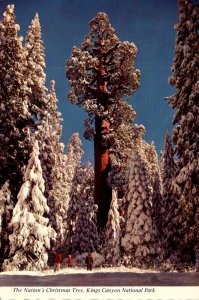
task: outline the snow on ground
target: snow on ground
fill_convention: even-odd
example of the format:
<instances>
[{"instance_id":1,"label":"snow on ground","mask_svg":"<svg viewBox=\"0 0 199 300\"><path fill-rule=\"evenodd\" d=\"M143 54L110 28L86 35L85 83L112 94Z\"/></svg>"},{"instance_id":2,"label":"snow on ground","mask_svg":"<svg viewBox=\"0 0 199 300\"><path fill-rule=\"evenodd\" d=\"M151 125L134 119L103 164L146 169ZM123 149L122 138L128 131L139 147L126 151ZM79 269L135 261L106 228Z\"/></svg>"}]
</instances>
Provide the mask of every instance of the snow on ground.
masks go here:
<instances>
[{"instance_id":1,"label":"snow on ground","mask_svg":"<svg viewBox=\"0 0 199 300\"><path fill-rule=\"evenodd\" d=\"M38 276L64 274L79 274L90 273L90 270L88 273L85 263L85 259L88 253L84 253L84 254L76 256L73 260L73 267L71 268L66 267L67 265L67 258L63 259L62 267L60 271L55 273L53 268L47 269L49 270L39 271L10 271L2 272L1 275L5 274L10 275L29 275ZM101 255L95 252L92 253L93 261L93 268L92 273L115 273L120 272L141 273L156 273L158 272L150 269L146 270L147 269L132 268L123 266L117 267L101 267L104 262L104 257Z\"/></svg>"},{"instance_id":2,"label":"snow on ground","mask_svg":"<svg viewBox=\"0 0 199 300\"><path fill-rule=\"evenodd\" d=\"M75 274L94 273L114 273L119 272L123 273L127 272L136 273L156 273L159 271L155 271L150 269L143 269L133 268L121 266L121 267L98 268L94 268L93 271L87 271L86 267L84 268L72 267L74 268L64 268L64 267L58 272L54 273L54 270L52 269L47 270L43 271L9 271L0 273L2 275L29 275L36 276L56 275L65 274Z\"/></svg>"}]
</instances>

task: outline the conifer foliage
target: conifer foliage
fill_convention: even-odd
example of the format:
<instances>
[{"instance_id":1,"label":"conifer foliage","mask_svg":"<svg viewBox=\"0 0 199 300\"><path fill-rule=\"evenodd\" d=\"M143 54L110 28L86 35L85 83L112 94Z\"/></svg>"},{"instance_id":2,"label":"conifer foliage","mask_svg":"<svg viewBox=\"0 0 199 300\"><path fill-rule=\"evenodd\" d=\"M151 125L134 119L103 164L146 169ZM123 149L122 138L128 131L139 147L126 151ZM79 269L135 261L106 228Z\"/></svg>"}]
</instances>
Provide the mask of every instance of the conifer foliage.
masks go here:
<instances>
[{"instance_id":1,"label":"conifer foliage","mask_svg":"<svg viewBox=\"0 0 199 300\"><path fill-rule=\"evenodd\" d=\"M108 138L112 140L110 147L110 165L109 178L108 176L109 183L113 188L117 188L119 193L124 193L125 185L125 177L127 162L131 154L133 148L137 140L141 140L145 132L144 126L135 124L134 121L136 114L132 107L125 102L121 102L118 106L115 115L115 119L112 126L111 132Z\"/></svg>"},{"instance_id":2,"label":"conifer foliage","mask_svg":"<svg viewBox=\"0 0 199 300\"><path fill-rule=\"evenodd\" d=\"M66 73L71 89L68 94L68 98L70 102L82 107L88 113L88 117L85 121L85 129L84 136L89 139L94 138L95 176L95 203L99 206L98 215L98 221L101 228L105 227L111 200L112 193L107 184L107 178L110 165L109 149L110 145L109 135L111 128L111 124L116 119L115 114L118 104L122 102L122 97L130 98L139 86L140 72L134 68L134 64L137 51L136 46L132 43L120 41L110 23L108 16L104 13L100 12L90 22L90 32L85 38L80 48L73 47L71 58L67 62L67 68Z\"/></svg>"},{"instance_id":3,"label":"conifer foliage","mask_svg":"<svg viewBox=\"0 0 199 300\"><path fill-rule=\"evenodd\" d=\"M7 181L2 187L0 191L0 269L1 271L1 266L5 258L7 258L9 254L9 236L11 232L10 227L9 229L9 224L11 220L14 204L12 200L11 199L11 193L9 188L9 184Z\"/></svg>"},{"instance_id":4,"label":"conifer foliage","mask_svg":"<svg viewBox=\"0 0 199 300\"><path fill-rule=\"evenodd\" d=\"M131 157L129 161L129 167L127 175L128 180L126 193L125 198L127 204L126 217L126 225L124 233L122 238L121 245L123 249L123 260L125 264L136 266L145 266L151 262L151 260L155 253L154 244L154 233L153 228L151 211L152 203L150 185L150 177L147 171L147 162L144 154L141 149L135 148L132 153Z\"/></svg>"},{"instance_id":5,"label":"conifer foliage","mask_svg":"<svg viewBox=\"0 0 199 300\"><path fill-rule=\"evenodd\" d=\"M174 159L174 153L170 137L167 132L165 141L164 150L162 154L162 169L163 191L161 207L159 218L159 228L161 228L161 236L164 255L167 259L170 257L173 262L178 260L176 256L178 250L179 240L179 235L181 228L179 228L179 217L180 219L179 210L179 206L178 199L175 195L173 188L172 182L175 178L176 173L177 169L177 166Z\"/></svg>"},{"instance_id":6,"label":"conifer foliage","mask_svg":"<svg viewBox=\"0 0 199 300\"><path fill-rule=\"evenodd\" d=\"M45 85L46 76L44 72L45 62L44 49L43 42L41 36L41 27L38 14L36 14L29 27L26 38L26 43L24 49L26 60L25 59L26 65L25 72L24 76L27 82L28 90L29 106L29 110L31 114L32 122L32 131L35 131L37 129L37 125L40 124L47 111L46 112L47 102L46 95L47 89Z\"/></svg>"},{"instance_id":7,"label":"conifer foliage","mask_svg":"<svg viewBox=\"0 0 199 300\"><path fill-rule=\"evenodd\" d=\"M10 236L10 242L11 246L10 253L10 259L4 262L3 268L9 270L42 270L46 268L48 259L47 251L50 247L50 239L55 239L56 235L55 231L49 226L49 219L44 216L49 212L49 208L47 205L47 200L43 195L45 187L44 186L44 181L42 174L41 164L39 158L39 149L38 142L35 141L32 152L24 177L24 182L22 185L18 195L18 201L13 211L13 216L11 221L11 225L13 229L13 232Z\"/></svg>"},{"instance_id":8,"label":"conifer foliage","mask_svg":"<svg viewBox=\"0 0 199 300\"><path fill-rule=\"evenodd\" d=\"M33 19L27 33L24 46L22 44L23 38L18 36L20 26L15 22L14 5L8 5L0 23L0 201L0 270L42 270L47 269L55 247L61 248L64 254L76 256L95 251L104 253L106 265L115 266L122 264L139 267L148 267L156 263L157 257L169 260L176 268L181 263L196 263L198 270L199 247L199 238L198 157L199 141L198 137L199 119L198 101L199 97L198 52L199 7L188 0L178 0L179 12L179 24L175 25L177 32L175 58L169 83L177 89L175 95L168 97L167 101L175 111L173 137L174 151L168 132L159 168L157 152L153 143L149 144L144 141L145 127L134 123L136 114L132 107L126 102L140 86L140 71L134 68L137 49L134 43L122 42L118 38L105 13L99 12L90 22L90 31L79 48L73 47L71 56L67 62L66 76L71 88L68 94L68 100L84 109L86 113L84 137L94 141L94 170L89 160L86 166L81 162L83 154L82 145L78 132L72 135L65 154L63 145L60 141L62 132L61 115L58 111L55 87L55 81L51 80L49 93L46 87L45 58L40 21L37 13ZM159 249L162 245L162 255Z\"/></svg>"},{"instance_id":9,"label":"conifer foliage","mask_svg":"<svg viewBox=\"0 0 199 300\"><path fill-rule=\"evenodd\" d=\"M68 227L67 225L66 244L67 252L76 255L82 254L86 252L92 252L98 250L98 246L99 241L97 228L96 223L96 216L97 208L94 202L94 174L93 169L90 163L88 163L87 166L81 165L77 166L75 174L73 179L71 191L70 196L70 200L67 215L67 219Z\"/></svg>"},{"instance_id":10,"label":"conifer foliage","mask_svg":"<svg viewBox=\"0 0 199 300\"><path fill-rule=\"evenodd\" d=\"M117 191L113 189L113 193L112 200L108 216L108 221L105 230L105 261L108 265L115 266L119 264L121 256L120 251L120 220L118 202L117 195Z\"/></svg>"},{"instance_id":11,"label":"conifer foliage","mask_svg":"<svg viewBox=\"0 0 199 300\"><path fill-rule=\"evenodd\" d=\"M14 5L8 5L3 15L3 19L0 22L0 39L1 43L0 52L0 121L0 142L1 146L0 161L0 186L5 183L6 180L9 180L10 188L13 195L16 196L19 190L22 179L22 169L28 160L29 154L29 148L30 144L27 126L29 122L30 114L28 110L27 92L28 92L27 84L24 78L25 58L22 43L23 38L17 36L20 28L19 25L15 23Z\"/></svg>"},{"instance_id":12,"label":"conifer foliage","mask_svg":"<svg viewBox=\"0 0 199 300\"><path fill-rule=\"evenodd\" d=\"M181 249L185 251L181 256L183 260L194 261L194 249L198 248L199 234L199 199L197 194L198 190L198 174L199 170L198 163L198 157L199 141L198 137L199 119L199 110L198 106L199 92L198 57L199 39L198 40L199 18L199 6L192 4L191 0L178 0L179 14L179 22L175 27L177 33L174 64L172 68L172 75L169 79L169 83L176 88L176 94L168 98L168 102L175 111L174 122L176 126L173 131L173 141L175 145L175 152L179 158L178 165L178 171L173 184L175 188L176 193L179 198L179 204L182 210L181 218L181 222L184 239L181 242Z\"/></svg>"},{"instance_id":13,"label":"conifer foliage","mask_svg":"<svg viewBox=\"0 0 199 300\"><path fill-rule=\"evenodd\" d=\"M46 98L47 104L47 110L45 116L43 117L42 124L38 125L36 135L40 140L40 157L42 166L43 176L45 180L45 196L48 198L50 190L52 190L56 180L58 179L57 176L59 171L58 161L57 161L59 154L63 154L63 146L60 142L62 132L62 128L61 124L62 120L60 117L61 113L57 111L57 99L55 89L55 82L53 79L50 84L50 91Z\"/></svg>"}]
</instances>

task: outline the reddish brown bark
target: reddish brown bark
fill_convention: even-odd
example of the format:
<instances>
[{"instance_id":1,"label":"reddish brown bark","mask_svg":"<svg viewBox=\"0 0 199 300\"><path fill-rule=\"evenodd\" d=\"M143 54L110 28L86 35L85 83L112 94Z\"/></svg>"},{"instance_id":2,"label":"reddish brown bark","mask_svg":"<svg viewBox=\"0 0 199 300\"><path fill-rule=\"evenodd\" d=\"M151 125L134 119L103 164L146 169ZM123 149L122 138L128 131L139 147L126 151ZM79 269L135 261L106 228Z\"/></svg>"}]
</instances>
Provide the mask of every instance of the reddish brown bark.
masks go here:
<instances>
[{"instance_id":1,"label":"reddish brown bark","mask_svg":"<svg viewBox=\"0 0 199 300\"><path fill-rule=\"evenodd\" d=\"M94 147L95 169L95 192L94 196L95 202L98 206L98 223L100 228L104 228L107 222L108 217L108 213L110 206L112 195L112 191L107 182L107 177L110 166L109 151L108 147L103 146L103 136L109 132L110 128L110 123L105 120L101 120L96 117L96 125L95 123L96 135L94 141Z\"/></svg>"},{"instance_id":2,"label":"reddish brown bark","mask_svg":"<svg viewBox=\"0 0 199 300\"><path fill-rule=\"evenodd\" d=\"M95 185L94 200L98 207L98 223L99 227L103 229L106 225L108 218L108 213L112 197L112 189L108 185L107 180L108 174L110 167L110 162L109 147L104 145L103 140L104 136L109 133L110 129L110 124L108 120L102 119L95 115L95 128L94 149L95 171ZM105 52L102 51L102 38L99 34L100 55L99 58L99 71L97 80L98 84L98 92L97 96L98 98L98 102L103 106L105 111L108 110L109 105L109 99L115 96L119 85L114 86L113 90L109 91L107 87L108 83L105 77L106 73L105 68Z\"/></svg>"}]
</instances>

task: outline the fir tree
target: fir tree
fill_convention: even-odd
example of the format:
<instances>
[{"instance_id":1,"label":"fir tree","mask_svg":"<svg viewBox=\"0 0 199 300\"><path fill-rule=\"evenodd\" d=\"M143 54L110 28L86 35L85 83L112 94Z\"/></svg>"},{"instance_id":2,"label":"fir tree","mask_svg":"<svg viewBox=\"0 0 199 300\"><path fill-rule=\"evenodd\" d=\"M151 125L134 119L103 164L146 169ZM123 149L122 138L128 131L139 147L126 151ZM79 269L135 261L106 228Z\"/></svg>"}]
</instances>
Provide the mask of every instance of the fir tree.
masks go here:
<instances>
[{"instance_id":1,"label":"fir tree","mask_svg":"<svg viewBox=\"0 0 199 300\"><path fill-rule=\"evenodd\" d=\"M110 168L108 180L109 183L112 187L117 189L121 199L124 194L125 190L125 175L127 166L127 162L129 158L134 147L138 140L141 140L145 132L144 126L140 125L134 124L134 119L136 114L132 107L124 102L119 104L119 105L115 114L115 120L112 127L112 132L109 136L109 139L113 139L110 148Z\"/></svg>"},{"instance_id":2,"label":"fir tree","mask_svg":"<svg viewBox=\"0 0 199 300\"><path fill-rule=\"evenodd\" d=\"M199 246L199 199L197 194L198 188L198 174L199 170L198 163L198 154L199 142L198 135L199 121L198 114L199 116L198 99L199 95L198 56L198 46L199 48L198 31L199 7L195 5L189 0L178 0L179 12L179 23L174 27L177 31L175 54L174 63L172 69L172 75L169 79L169 83L176 88L176 94L168 98L168 102L176 111L173 122L176 126L173 131L173 141L175 145L175 152L179 159L178 164L179 168L174 181L174 189L179 197L179 203L181 210L180 220L182 228L183 239L180 246L181 252L181 259L189 262L194 261L196 254L193 254Z\"/></svg>"},{"instance_id":3,"label":"fir tree","mask_svg":"<svg viewBox=\"0 0 199 300\"><path fill-rule=\"evenodd\" d=\"M10 254L10 259L4 262L3 266L4 270L42 270L47 268L48 255L47 251L50 247L50 239L55 239L56 234L54 230L48 225L49 221L45 216L49 211L49 207L47 205L47 200L43 195L45 187L44 186L44 181L42 174L41 164L39 158L39 148L37 140L34 144L31 156L28 163L24 178L24 182L22 185L18 195L18 201L13 211L13 216L11 221L11 225L13 229L13 233L9 236L11 245Z\"/></svg>"},{"instance_id":4,"label":"fir tree","mask_svg":"<svg viewBox=\"0 0 199 300\"><path fill-rule=\"evenodd\" d=\"M45 59L44 48L42 38L41 27L38 14L36 14L29 27L26 38L26 43L24 49L26 57L26 68L24 76L27 80L29 91L29 109L32 119L31 130L35 135L39 143L41 151L40 157L42 165L43 174L45 181L45 196L49 199L49 191L52 190L53 184L53 177L52 173L56 158L53 152L57 153L60 148L58 146L61 133L61 127L59 123L61 120L57 111L57 100L55 90L55 82L51 81L50 93L47 96L47 89L45 85L46 81L46 76L44 72L45 64Z\"/></svg>"},{"instance_id":5,"label":"fir tree","mask_svg":"<svg viewBox=\"0 0 199 300\"><path fill-rule=\"evenodd\" d=\"M96 224L96 211L97 207L94 204L94 173L92 167L89 162L87 166L79 165L76 170L70 195L71 197L67 214L68 225L67 228L66 242L67 252L75 255L82 254L86 252L90 252L97 251L99 242L97 229Z\"/></svg>"},{"instance_id":6,"label":"fir tree","mask_svg":"<svg viewBox=\"0 0 199 300\"><path fill-rule=\"evenodd\" d=\"M115 190L113 190L112 202L111 203L110 209L108 215L108 221L106 225L105 232L105 260L108 265L115 266L119 264L120 262L120 219L118 203L117 194Z\"/></svg>"},{"instance_id":7,"label":"fir tree","mask_svg":"<svg viewBox=\"0 0 199 300\"><path fill-rule=\"evenodd\" d=\"M41 34L41 27L38 14L36 14L29 27L26 38L26 43L24 47L24 50L26 58L26 66L24 76L27 82L29 92L28 96L29 100L29 110L31 114L32 120L32 131L35 131L37 129L37 125L40 124L46 113L47 105L47 101L46 97L47 89L45 85L46 76L44 72L45 62L44 48L42 39Z\"/></svg>"},{"instance_id":8,"label":"fir tree","mask_svg":"<svg viewBox=\"0 0 199 300\"><path fill-rule=\"evenodd\" d=\"M162 187L162 182L160 182L160 177L158 173L155 173L154 178L153 188L152 199L152 211L153 223L155 230L155 231L157 234L157 238L160 239L161 239L161 232L162 234L161 225L162 227L161 218L162 200L162 195L161 191Z\"/></svg>"},{"instance_id":9,"label":"fir tree","mask_svg":"<svg viewBox=\"0 0 199 300\"><path fill-rule=\"evenodd\" d=\"M126 196L125 194L127 208L126 209L126 215L124 216L126 220L126 225L121 244L123 248L123 260L125 264L129 264L135 266L143 267L150 263L152 258L155 254L154 243L154 232L152 222L152 218L151 211L152 201L151 197L152 192L150 188L150 176L147 170L147 162L143 151L135 147L132 154L131 158L129 162L129 167L127 175L128 180L127 189Z\"/></svg>"},{"instance_id":10,"label":"fir tree","mask_svg":"<svg viewBox=\"0 0 199 300\"><path fill-rule=\"evenodd\" d=\"M27 97L28 89L27 84L24 78L25 62L25 57L22 45L22 37L18 37L19 25L15 23L14 5L8 5L0 23L0 38L1 42L0 55L0 63L1 67L0 72L0 141L1 145L0 164L0 186L7 180L9 180L10 188L14 200L15 199L23 179L23 169L28 160L30 149L29 131L28 126L30 122L30 115L28 111L28 102Z\"/></svg>"},{"instance_id":11,"label":"fir tree","mask_svg":"<svg viewBox=\"0 0 199 300\"><path fill-rule=\"evenodd\" d=\"M61 113L57 111L57 102L58 102L55 91L55 83L52 79L51 83L50 92L47 97L48 107L48 111L43 119L42 124L38 126L38 130L36 134L37 137L40 138L40 147L41 151L40 156L42 167L43 174L45 181L45 195L48 199L49 197L50 190L52 195L53 188L58 176L60 166L59 165L59 160L58 156L62 154L63 156L63 146L60 142L62 132L62 128L61 123L63 119L60 118Z\"/></svg>"},{"instance_id":12,"label":"fir tree","mask_svg":"<svg viewBox=\"0 0 199 300\"><path fill-rule=\"evenodd\" d=\"M78 133L74 133L71 137L67 146L67 153L65 159L65 171L64 178L66 187L65 191L66 211L65 217L63 214L62 222L63 226L62 230L63 234L60 240L63 250L65 247L66 254L72 251L71 244L71 237L74 231L74 224L73 219L75 219L76 211L77 213L76 206L76 199L73 195L73 191L76 187L74 183L76 174L81 165L81 159L83 154L82 145L80 138ZM65 241L62 243L63 235Z\"/></svg>"},{"instance_id":13,"label":"fir tree","mask_svg":"<svg viewBox=\"0 0 199 300\"><path fill-rule=\"evenodd\" d=\"M111 120L116 119L115 114L118 104L122 102L122 97L130 98L132 94L139 86L140 72L134 68L134 63L137 51L136 47L133 43L125 42L121 42L116 35L114 30L111 26L107 15L101 12L97 14L95 18L91 20L90 25L91 31L86 37L80 48L73 47L71 58L67 62L67 69L66 73L71 89L68 95L69 101L83 107L88 114L88 118L85 121L85 129L84 136L89 139L94 138L95 176L95 203L99 206L98 219L101 228L105 227L111 200L112 193L110 188L107 183L107 176L110 166L109 152L110 144L107 138L111 129ZM91 126L94 120L94 128Z\"/></svg>"},{"instance_id":14,"label":"fir tree","mask_svg":"<svg viewBox=\"0 0 199 300\"><path fill-rule=\"evenodd\" d=\"M11 233L11 231L9 227L9 223L10 223L14 206L13 202L11 199L11 193L9 188L9 184L7 181L2 187L0 191L0 271L4 260L8 257L9 253L9 246L10 248L9 241L9 236Z\"/></svg>"},{"instance_id":15,"label":"fir tree","mask_svg":"<svg viewBox=\"0 0 199 300\"><path fill-rule=\"evenodd\" d=\"M69 180L73 179L73 178L75 171L76 166L80 164L82 156L83 156L82 143L81 141L78 133L73 133L69 141L67 148L67 158L68 172L68 176Z\"/></svg>"},{"instance_id":16,"label":"fir tree","mask_svg":"<svg viewBox=\"0 0 199 300\"><path fill-rule=\"evenodd\" d=\"M55 169L53 173L54 175L55 173L54 180L53 188L49 193L48 201L49 205L50 211L49 215L50 223L57 233L57 241L59 241L59 244L63 244L65 236L66 224L66 216L68 207L69 199L69 195L70 185L67 184L67 159L66 155L61 152L61 153L56 155L56 162ZM63 144L63 148L64 150L64 146Z\"/></svg>"},{"instance_id":17,"label":"fir tree","mask_svg":"<svg viewBox=\"0 0 199 300\"><path fill-rule=\"evenodd\" d=\"M149 144L144 141L143 142L143 149L145 153L146 158L148 162L148 169L150 176L150 185L153 189L155 178L158 179L159 185L159 191L156 192L161 193L162 193L162 185L161 172L159 166L158 159L158 155L155 148L154 142L153 142L150 144Z\"/></svg>"},{"instance_id":18,"label":"fir tree","mask_svg":"<svg viewBox=\"0 0 199 300\"><path fill-rule=\"evenodd\" d=\"M147 143L143 141L144 145L144 150L146 157L147 162L148 172L150 176L150 186L152 190L152 216L153 222L154 232L156 232L156 239L157 247L158 249L161 245L161 224L160 219L161 221L160 213L161 215L162 197L162 181L161 172L158 161L158 156L155 147L154 142L150 143L152 144L147 144Z\"/></svg>"},{"instance_id":19,"label":"fir tree","mask_svg":"<svg viewBox=\"0 0 199 300\"><path fill-rule=\"evenodd\" d=\"M162 203L159 218L159 228L161 228L162 243L164 256L166 258L170 258L172 263L178 263L179 248L180 236L181 226L179 222L180 215L179 214L179 210L178 197L176 197L173 189L172 182L175 177L177 168L174 158L174 153L172 145L169 134L167 133L165 141L164 150L162 156L162 170L163 188Z\"/></svg>"}]
</instances>

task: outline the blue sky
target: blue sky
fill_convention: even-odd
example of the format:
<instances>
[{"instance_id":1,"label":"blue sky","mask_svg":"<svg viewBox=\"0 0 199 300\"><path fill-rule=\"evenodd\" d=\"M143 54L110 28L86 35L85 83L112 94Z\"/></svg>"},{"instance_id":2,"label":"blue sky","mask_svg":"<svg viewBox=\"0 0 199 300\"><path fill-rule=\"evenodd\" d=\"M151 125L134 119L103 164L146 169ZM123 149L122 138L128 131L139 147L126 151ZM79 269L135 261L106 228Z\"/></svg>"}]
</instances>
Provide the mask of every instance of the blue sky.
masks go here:
<instances>
[{"instance_id":1,"label":"blue sky","mask_svg":"<svg viewBox=\"0 0 199 300\"><path fill-rule=\"evenodd\" d=\"M98 11L103 11L109 15L110 22L115 29L117 35L121 41L127 40L135 43L138 49L138 54L136 60L136 68L140 69L141 73L141 86L129 102L133 107L137 114L135 122L144 125L146 129L146 133L145 138L147 142L154 141L158 154L163 147L167 128L171 133L172 125L172 119L174 112L164 101L164 97L168 96L176 92L168 85L168 78L171 74L171 67L173 63L176 33L173 28L174 24L178 22L177 0L63 0L0 0L0 7L1 18L7 4L14 4L15 8L16 22L20 25L21 29L20 34L25 36L29 26L36 12L39 13L42 30L42 35L45 47L46 62L47 88L52 78L56 81L56 90L58 101L58 108L61 112L64 120L62 140L66 145L73 132L79 132L82 141L85 154L83 160L86 162L90 157L93 161L93 142L83 139L83 121L86 115L83 110L74 105L70 104L67 100L67 93L69 88L65 74L65 69L66 61L70 56L73 45L79 46L83 40L85 35L89 32L89 28L88 24L90 19L94 18Z\"/></svg>"}]
</instances>

